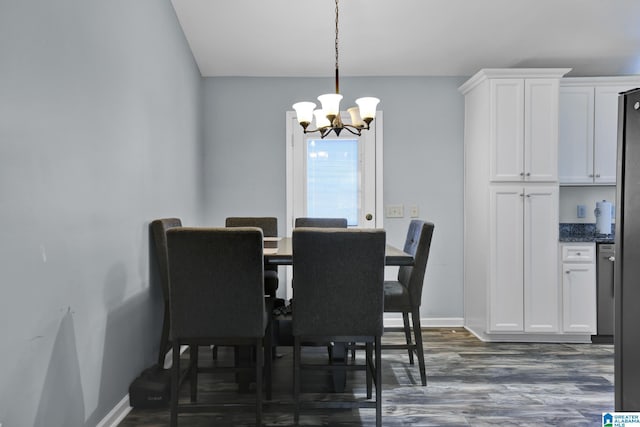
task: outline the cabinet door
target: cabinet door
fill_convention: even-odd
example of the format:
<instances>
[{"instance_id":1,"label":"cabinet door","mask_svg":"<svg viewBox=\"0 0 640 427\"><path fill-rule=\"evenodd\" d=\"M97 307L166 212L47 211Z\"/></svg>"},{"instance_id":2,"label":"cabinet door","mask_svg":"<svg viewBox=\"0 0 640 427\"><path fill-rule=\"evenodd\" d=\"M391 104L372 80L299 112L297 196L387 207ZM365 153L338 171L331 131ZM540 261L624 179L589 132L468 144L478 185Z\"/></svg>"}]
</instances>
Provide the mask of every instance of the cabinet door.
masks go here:
<instances>
[{"instance_id":1,"label":"cabinet door","mask_svg":"<svg viewBox=\"0 0 640 427\"><path fill-rule=\"evenodd\" d=\"M575 263L562 263L563 310L563 326L564 332L588 333L596 334L596 302L595 265L592 263L579 264Z\"/></svg>"},{"instance_id":2,"label":"cabinet door","mask_svg":"<svg viewBox=\"0 0 640 427\"><path fill-rule=\"evenodd\" d=\"M559 175L560 184L589 184L593 182L594 106L594 90L592 86L585 87L561 87L559 91L559 157L558 161Z\"/></svg>"},{"instance_id":3,"label":"cabinet door","mask_svg":"<svg viewBox=\"0 0 640 427\"><path fill-rule=\"evenodd\" d=\"M595 87L595 112L594 135L594 182L604 184L616 184L617 139L618 111L618 94L630 87L610 86Z\"/></svg>"},{"instance_id":4,"label":"cabinet door","mask_svg":"<svg viewBox=\"0 0 640 427\"><path fill-rule=\"evenodd\" d=\"M514 331L523 331L523 199L524 195L522 186L507 186L491 189L491 214L490 257L491 261L490 270L488 332Z\"/></svg>"},{"instance_id":5,"label":"cabinet door","mask_svg":"<svg viewBox=\"0 0 640 427\"><path fill-rule=\"evenodd\" d=\"M558 109L559 83L558 79L526 79L524 89L524 172L526 181L534 181L555 182L558 178Z\"/></svg>"},{"instance_id":6,"label":"cabinet door","mask_svg":"<svg viewBox=\"0 0 640 427\"><path fill-rule=\"evenodd\" d=\"M559 331L559 291L557 274L558 246L558 210L559 198L557 186L542 186L544 187L525 188L524 208L524 332L550 333Z\"/></svg>"},{"instance_id":7,"label":"cabinet door","mask_svg":"<svg viewBox=\"0 0 640 427\"><path fill-rule=\"evenodd\" d=\"M523 131L524 109L524 79L492 79L490 83L490 136L491 146L490 171L491 181L522 181L524 176L524 152L523 141L524 135Z\"/></svg>"}]
</instances>

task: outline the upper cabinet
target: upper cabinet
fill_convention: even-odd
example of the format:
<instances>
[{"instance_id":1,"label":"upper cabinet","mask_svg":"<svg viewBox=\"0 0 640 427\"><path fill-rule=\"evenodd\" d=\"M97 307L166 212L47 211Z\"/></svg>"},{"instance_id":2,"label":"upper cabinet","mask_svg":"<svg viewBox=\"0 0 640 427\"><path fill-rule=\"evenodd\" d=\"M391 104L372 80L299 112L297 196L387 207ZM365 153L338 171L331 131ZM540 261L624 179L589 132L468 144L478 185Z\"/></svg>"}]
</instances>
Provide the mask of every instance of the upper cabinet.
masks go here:
<instances>
[{"instance_id":1,"label":"upper cabinet","mask_svg":"<svg viewBox=\"0 0 640 427\"><path fill-rule=\"evenodd\" d=\"M485 100L488 113L486 118L489 147L489 180L495 182L557 182L558 104L559 78L568 69L529 69L493 70L489 69L479 72L459 89L465 94L474 89L487 94Z\"/></svg>"},{"instance_id":2,"label":"upper cabinet","mask_svg":"<svg viewBox=\"0 0 640 427\"><path fill-rule=\"evenodd\" d=\"M558 112L558 79L537 78L531 79L512 79L505 78L490 80L490 92L495 99L491 104L490 130L492 135L490 172L492 181L557 181L557 158L554 154L557 146Z\"/></svg>"},{"instance_id":3,"label":"upper cabinet","mask_svg":"<svg viewBox=\"0 0 640 427\"><path fill-rule=\"evenodd\" d=\"M599 77L597 78L565 78L560 81L558 167L560 184L569 185L616 185L618 93L640 86L640 77Z\"/></svg>"}]
</instances>

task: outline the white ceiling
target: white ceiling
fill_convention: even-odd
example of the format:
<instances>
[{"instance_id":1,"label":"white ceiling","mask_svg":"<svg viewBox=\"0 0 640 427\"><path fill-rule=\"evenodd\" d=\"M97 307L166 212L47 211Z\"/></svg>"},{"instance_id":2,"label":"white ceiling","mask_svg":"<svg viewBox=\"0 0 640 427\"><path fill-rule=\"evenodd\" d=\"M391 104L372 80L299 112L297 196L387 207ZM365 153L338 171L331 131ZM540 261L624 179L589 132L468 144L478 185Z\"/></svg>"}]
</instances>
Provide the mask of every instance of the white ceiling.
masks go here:
<instances>
[{"instance_id":1,"label":"white ceiling","mask_svg":"<svg viewBox=\"0 0 640 427\"><path fill-rule=\"evenodd\" d=\"M640 0L341 0L339 7L339 66L341 76L468 76L483 68L528 67L573 67L569 76L618 75L640 74ZM171 0L179 20L203 76L332 76L334 72L335 0Z\"/></svg>"}]
</instances>

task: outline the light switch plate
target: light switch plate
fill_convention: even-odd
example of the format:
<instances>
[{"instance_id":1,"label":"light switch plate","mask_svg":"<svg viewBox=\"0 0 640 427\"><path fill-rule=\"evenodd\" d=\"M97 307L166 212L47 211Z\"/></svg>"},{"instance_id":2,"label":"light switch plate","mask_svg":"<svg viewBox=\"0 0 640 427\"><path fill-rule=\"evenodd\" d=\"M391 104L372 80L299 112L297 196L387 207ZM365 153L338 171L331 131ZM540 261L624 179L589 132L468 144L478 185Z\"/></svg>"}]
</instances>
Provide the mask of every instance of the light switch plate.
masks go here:
<instances>
[{"instance_id":1,"label":"light switch plate","mask_svg":"<svg viewBox=\"0 0 640 427\"><path fill-rule=\"evenodd\" d=\"M386 217L389 218L400 218L404 217L404 210L403 205L388 205L386 208Z\"/></svg>"}]
</instances>

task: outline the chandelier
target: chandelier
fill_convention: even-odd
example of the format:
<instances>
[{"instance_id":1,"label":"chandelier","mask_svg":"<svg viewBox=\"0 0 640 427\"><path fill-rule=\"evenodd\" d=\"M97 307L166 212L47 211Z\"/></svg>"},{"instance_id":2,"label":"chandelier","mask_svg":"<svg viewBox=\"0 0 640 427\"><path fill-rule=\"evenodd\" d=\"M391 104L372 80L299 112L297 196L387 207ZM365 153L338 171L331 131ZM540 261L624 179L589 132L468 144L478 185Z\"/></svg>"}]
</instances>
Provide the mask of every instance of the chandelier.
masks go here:
<instances>
[{"instance_id":1,"label":"chandelier","mask_svg":"<svg viewBox=\"0 0 640 427\"><path fill-rule=\"evenodd\" d=\"M370 130L370 123L375 119L376 107L380 100L374 97L363 97L355 100L357 105L348 109L351 119L351 124L342 123L339 104L343 97L339 92L338 41L338 25L339 19L338 0L335 1L335 92L317 96L321 104L321 109L316 109L316 103L305 101L296 103L292 106L296 112L297 120L304 130L304 134L319 132L322 138L326 137L333 130L337 137L344 128L352 134L360 136L362 130ZM311 123L315 116L315 129L308 129Z\"/></svg>"}]
</instances>

